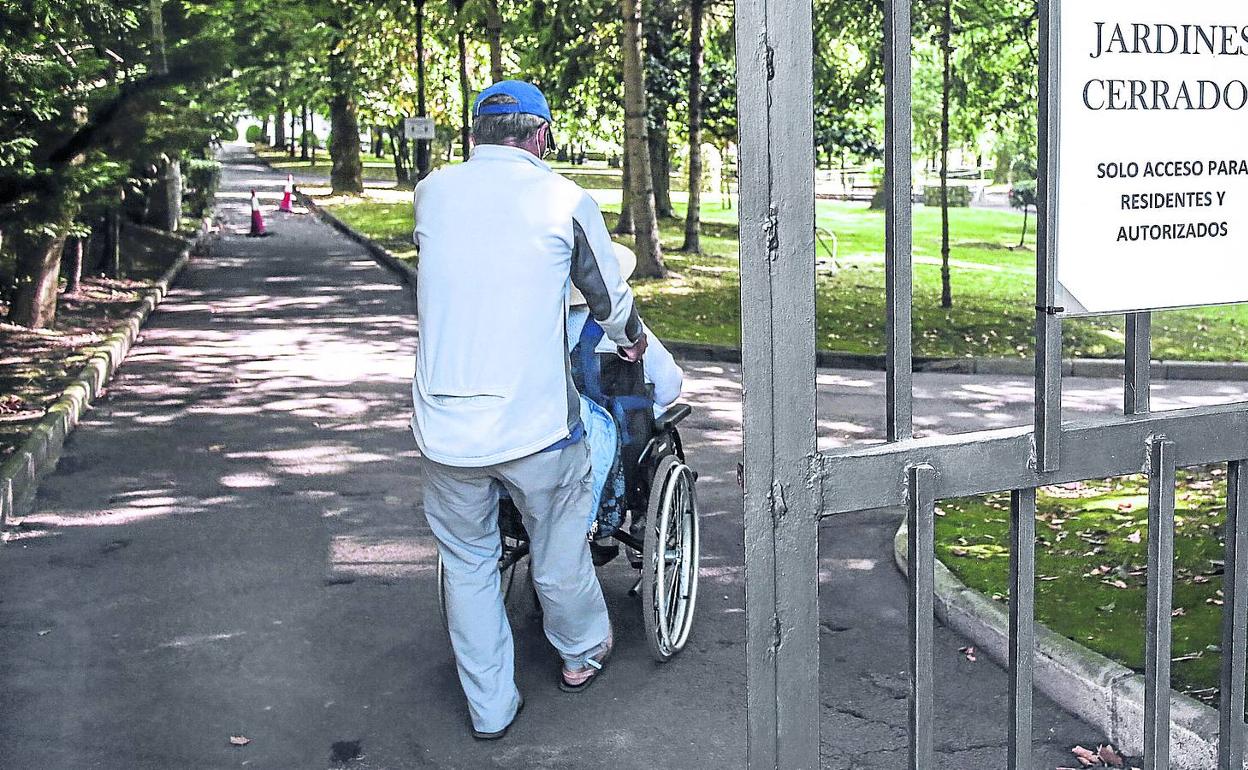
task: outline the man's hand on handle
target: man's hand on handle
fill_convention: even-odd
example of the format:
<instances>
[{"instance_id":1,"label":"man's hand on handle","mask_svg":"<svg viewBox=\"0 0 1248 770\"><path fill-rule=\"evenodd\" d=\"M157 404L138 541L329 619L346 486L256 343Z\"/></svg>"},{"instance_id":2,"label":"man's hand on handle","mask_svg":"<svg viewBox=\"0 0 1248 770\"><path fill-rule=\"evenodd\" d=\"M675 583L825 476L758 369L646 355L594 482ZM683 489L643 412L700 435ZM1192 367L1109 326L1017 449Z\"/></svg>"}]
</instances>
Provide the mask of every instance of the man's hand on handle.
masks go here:
<instances>
[{"instance_id":1,"label":"man's hand on handle","mask_svg":"<svg viewBox=\"0 0 1248 770\"><path fill-rule=\"evenodd\" d=\"M631 347L619 347L617 350L618 355L625 360L631 362L635 362L640 361L648 345L647 333L643 332Z\"/></svg>"}]
</instances>

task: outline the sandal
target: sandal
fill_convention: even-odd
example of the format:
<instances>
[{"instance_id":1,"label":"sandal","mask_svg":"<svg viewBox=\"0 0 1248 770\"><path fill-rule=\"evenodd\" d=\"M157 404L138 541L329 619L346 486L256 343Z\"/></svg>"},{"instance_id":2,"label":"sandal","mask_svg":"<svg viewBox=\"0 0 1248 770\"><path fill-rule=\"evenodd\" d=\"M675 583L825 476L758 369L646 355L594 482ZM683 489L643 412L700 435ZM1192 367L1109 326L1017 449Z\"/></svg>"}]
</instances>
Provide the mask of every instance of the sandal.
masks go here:
<instances>
[{"instance_id":1,"label":"sandal","mask_svg":"<svg viewBox=\"0 0 1248 770\"><path fill-rule=\"evenodd\" d=\"M566 661L562 669L559 684L560 689L565 692L573 693L580 692L588 688L601 672L613 649L613 638L609 635L607 640L594 648L585 655L583 659L584 665L576 668L571 668Z\"/></svg>"}]
</instances>

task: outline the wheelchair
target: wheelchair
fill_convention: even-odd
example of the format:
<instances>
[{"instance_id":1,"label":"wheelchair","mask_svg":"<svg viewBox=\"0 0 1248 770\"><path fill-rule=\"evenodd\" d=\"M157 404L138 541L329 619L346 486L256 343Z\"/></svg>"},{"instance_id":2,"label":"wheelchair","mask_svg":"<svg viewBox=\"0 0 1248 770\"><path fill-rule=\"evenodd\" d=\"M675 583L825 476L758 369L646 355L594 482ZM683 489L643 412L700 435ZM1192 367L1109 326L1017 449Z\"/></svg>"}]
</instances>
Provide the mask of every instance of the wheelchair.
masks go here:
<instances>
[{"instance_id":1,"label":"wheelchair","mask_svg":"<svg viewBox=\"0 0 1248 770\"><path fill-rule=\"evenodd\" d=\"M695 486L697 475L688 465L677 425L693 411L687 404L675 404L656 418L641 362L628 362L613 353L593 352L595 323L591 320L571 356L573 379L580 392L612 416L619 433L619 451L606 485L615 485L615 495L604 492L598 512L587 533L595 566L601 567L618 557L621 545L637 577L628 594L640 597L646 641L656 662L666 662L682 650L691 633L697 596L700 553L699 515ZM511 606L521 564L529 554L529 541L520 512L505 494L499 502L499 526L503 552L498 564L505 603ZM444 569L440 556L437 565L439 611L446 622ZM536 612L540 613L540 604L530 584Z\"/></svg>"}]
</instances>

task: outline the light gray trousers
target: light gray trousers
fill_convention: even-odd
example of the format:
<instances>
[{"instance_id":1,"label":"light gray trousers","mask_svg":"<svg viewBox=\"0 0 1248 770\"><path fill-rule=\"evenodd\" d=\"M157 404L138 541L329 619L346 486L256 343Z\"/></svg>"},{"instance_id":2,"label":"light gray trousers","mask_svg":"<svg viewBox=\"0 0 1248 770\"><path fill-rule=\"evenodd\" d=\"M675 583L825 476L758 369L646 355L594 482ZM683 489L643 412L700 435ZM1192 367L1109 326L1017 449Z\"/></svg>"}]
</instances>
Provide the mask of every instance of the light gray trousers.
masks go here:
<instances>
[{"instance_id":1,"label":"light gray trousers","mask_svg":"<svg viewBox=\"0 0 1248 770\"><path fill-rule=\"evenodd\" d=\"M586 534L592 495L589 450L585 440L569 447L483 468L451 467L425 459L423 494L425 512L445 567L448 623L459 675L474 727L487 733L500 730L512 721L520 701L514 678L514 649L512 633L505 610L497 564L502 552L498 520L498 483L507 489L521 514L531 542L532 575L543 610L545 635L566 661L577 661L608 637L610 629L606 606L588 549Z\"/></svg>"}]
</instances>

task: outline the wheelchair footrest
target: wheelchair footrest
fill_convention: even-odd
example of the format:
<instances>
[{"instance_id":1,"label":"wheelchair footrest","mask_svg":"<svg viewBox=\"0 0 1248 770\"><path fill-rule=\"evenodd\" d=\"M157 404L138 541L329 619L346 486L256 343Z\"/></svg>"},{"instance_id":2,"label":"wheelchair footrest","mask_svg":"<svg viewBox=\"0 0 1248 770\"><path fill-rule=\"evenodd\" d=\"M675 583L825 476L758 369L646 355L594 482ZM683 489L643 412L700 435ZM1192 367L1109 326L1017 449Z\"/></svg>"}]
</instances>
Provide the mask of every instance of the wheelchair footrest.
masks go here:
<instances>
[{"instance_id":1,"label":"wheelchair footrest","mask_svg":"<svg viewBox=\"0 0 1248 770\"><path fill-rule=\"evenodd\" d=\"M591 541L589 545L590 546L591 558L595 567L600 567L610 562L618 556L619 552L619 546L614 543L601 544L596 542Z\"/></svg>"}]
</instances>

